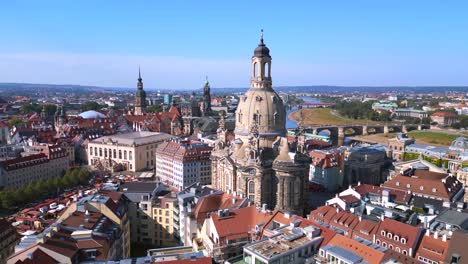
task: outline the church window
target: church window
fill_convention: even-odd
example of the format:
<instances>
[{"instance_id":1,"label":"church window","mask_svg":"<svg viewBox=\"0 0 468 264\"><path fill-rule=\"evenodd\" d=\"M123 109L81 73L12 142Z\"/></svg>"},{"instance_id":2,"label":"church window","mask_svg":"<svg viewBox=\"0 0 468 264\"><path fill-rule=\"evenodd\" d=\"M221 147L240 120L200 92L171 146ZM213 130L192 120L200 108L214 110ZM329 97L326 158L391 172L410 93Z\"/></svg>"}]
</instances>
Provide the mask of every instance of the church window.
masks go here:
<instances>
[{"instance_id":1,"label":"church window","mask_svg":"<svg viewBox=\"0 0 468 264\"><path fill-rule=\"evenodd\" d=\"M122 159L122 150L119 150L119 159Z\"/></svg>"},{"instance_id":2,"label":"church window","mask_svg":"<svg viewBox=\"0 0 468 264\"><path fill-rule=\"evenodd\" d=\"M126 161L127 157L127 152L128 151L124 150L124 158Z\"/></svg>"},{"instance_id":3,"label":"church window","mask_svg":"<svg viewBox=\"0 0 468 264\"><path fill-rule=\"evenodd\" d=\"M269 63L265 63L264 66L265 72L265 76L271 77L270 74L270 63L268 62Z\"/></svg>"},{"instance_id":4,"label":"church window","mask_svg":"<svg viewBox=\"0 0 468 264\"><path fill-rule=\"evenodd\" d=\"M252 181L249 181L248 184L248 191L251 195L252 194L255 192L255 187L253 179Z\"/></svg>"},{"instance_id":5,"label":"church window","mask_svg":"<svg viewBox=\"0 0 468 264\"><path fill-rule=\"evenodd\" d=\"M255 78L258 76L258 64L256 61L253 66L253 74Z\"/></svg>"}]
</instances>

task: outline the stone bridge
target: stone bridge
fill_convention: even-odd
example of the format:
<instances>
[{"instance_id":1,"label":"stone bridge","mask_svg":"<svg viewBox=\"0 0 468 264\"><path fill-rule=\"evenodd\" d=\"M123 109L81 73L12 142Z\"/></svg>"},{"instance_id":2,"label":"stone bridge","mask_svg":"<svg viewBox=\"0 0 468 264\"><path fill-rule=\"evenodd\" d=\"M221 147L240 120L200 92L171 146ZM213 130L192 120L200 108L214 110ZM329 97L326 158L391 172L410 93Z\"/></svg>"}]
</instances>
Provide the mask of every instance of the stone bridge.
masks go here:
<instances>
[{"instance_id":1,"label":"stone bridge","mask_svg":"<svg viewBox=\"0 0 468 264\"><path fill-rule=\"evenodd\" d=\"M307 133L318 134L323 131L326 131L329 135L333 145L341 146L343 144L343 140L345 136L369 135L372 134L384 134L401 132L406 133L410 131L417 130L429 129L431 125L427 124L386 124L378 125L354 125L326 126L328 125L309 126L304 128Z\"/></svg>"}]
</instances>

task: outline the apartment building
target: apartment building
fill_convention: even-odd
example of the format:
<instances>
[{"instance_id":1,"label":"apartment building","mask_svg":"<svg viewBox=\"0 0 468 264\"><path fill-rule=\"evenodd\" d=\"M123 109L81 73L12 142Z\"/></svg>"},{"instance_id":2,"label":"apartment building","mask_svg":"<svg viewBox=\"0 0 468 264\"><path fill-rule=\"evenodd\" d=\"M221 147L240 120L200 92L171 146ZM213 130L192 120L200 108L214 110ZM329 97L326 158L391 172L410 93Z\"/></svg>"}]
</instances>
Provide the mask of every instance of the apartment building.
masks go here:
<instances>
[{"instance_id":1,"label":"apartment building","mask_svg":"<svg viewBox=\"0 0 468 264\"><path fill-rule=\"evenodd\" d=\"M162 182L181 190L195 183L200 183L203 185L211 184L211 162L210 157L212 148L205 144L200 142L180 139L173 139L173 140L161 143L156 150L156 177Z\"/></svg>"},{"instance_id":2,"label":"apartment building","mask_svg":"<svg viewBox=\"0 0 468 264\"><path fill-rule=\"evenodd\" d=\"M63 172L69 168L69 162L67 153L61 148L54 148L53 154L49 155L42 153L1 161L0 162L0 187L11 188L18 188L33 181L61 176Z\"/></svg>"},{"instance_id":3,"label":"apartment building","mask_svg":"<svg viewBox=\"0 0 468 264\"><path fill-rule=\"evenodd\" d=\"M7 259L10 255L14 253L14 250L15 246L19 241L19 237L16 232L16 231L12 226L10 222L5 219L0 219L0 264L5 264Z\"/></svg>"}]
</instances>

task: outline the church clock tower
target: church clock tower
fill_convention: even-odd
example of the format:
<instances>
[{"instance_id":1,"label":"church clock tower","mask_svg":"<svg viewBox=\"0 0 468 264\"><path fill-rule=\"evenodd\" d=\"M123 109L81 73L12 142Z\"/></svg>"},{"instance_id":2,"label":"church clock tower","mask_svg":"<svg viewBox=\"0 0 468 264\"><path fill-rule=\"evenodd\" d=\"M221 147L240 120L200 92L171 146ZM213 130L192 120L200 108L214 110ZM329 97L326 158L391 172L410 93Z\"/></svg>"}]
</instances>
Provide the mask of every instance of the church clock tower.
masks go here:
<instances>
[{"instance_id":1,"label":"church clock tower","mask_svg":"<svg viewBox=\"0 0 468 264\"><path fill-rule=\"evenodd\" d=\"M143 89L143 84L141 76L141 72L139 68L139 76L137 85L137 89L135 97L135 105L134 114L137 115L142 115L146 113L146 93Z\"/></svg>"}]
</instances>

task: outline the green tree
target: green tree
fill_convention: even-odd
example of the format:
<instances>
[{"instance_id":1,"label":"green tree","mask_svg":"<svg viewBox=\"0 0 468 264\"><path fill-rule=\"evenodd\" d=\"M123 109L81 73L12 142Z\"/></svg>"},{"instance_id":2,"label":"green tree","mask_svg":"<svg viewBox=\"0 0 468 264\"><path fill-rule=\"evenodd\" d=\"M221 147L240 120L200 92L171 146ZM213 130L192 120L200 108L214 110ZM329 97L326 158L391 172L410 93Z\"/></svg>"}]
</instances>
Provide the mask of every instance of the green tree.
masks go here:
<instances>
[{"instance_id":1,"label":"green tree","mask_svg":"<svg viewBox=\"0 0 468 264\"><path fill-rule=\"evenodd\" d=\"M26 124L26 123L18 118L15 117L11 119L8 122L9 126L11 127L16 126L16 127L21 126L25 126Z\"/></svg>"},{"instance_id":2,"label":"green tree","mask_svg":"<svg viewBox=\"0 0 468 264\"><path fill-rule=\"evenodd\" d=\"M101 109L106 106L100 105L96 102L94 101L89 101L82 105L82 111L94 110L96 111Z\"/></svg>"}]
</instances>

